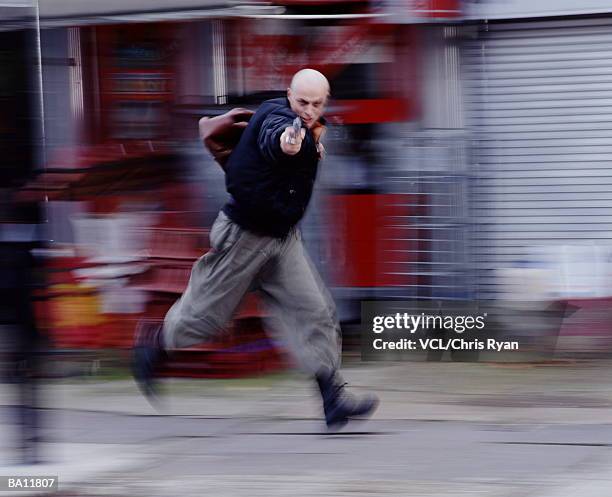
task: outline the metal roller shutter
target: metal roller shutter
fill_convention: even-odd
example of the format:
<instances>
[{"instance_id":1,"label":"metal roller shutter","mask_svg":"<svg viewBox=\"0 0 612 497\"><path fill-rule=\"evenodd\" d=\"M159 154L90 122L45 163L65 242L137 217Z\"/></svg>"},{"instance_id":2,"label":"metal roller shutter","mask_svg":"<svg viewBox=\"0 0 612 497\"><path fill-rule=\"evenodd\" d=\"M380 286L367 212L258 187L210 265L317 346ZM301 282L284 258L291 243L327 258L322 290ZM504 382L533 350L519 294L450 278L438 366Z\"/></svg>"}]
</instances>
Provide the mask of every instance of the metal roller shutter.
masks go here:
<instances>
[{"instance_id":1,"label":"metal roller shutter","mask_svg":"<svg viewBox=\"0 0 612 497\"><path fill-rule=\"evenodd\" d=\"M481 298L495 296L500 283L494 270L525 259L535 247L582 243L586 241L605 243L612 241L612 19L582 19L480 25L477 37L466 42L464 58L471 126L477 139L471 210L475 224L472 241L472 252L478 275L477 282Z\"/></svg>"}]
</instances>

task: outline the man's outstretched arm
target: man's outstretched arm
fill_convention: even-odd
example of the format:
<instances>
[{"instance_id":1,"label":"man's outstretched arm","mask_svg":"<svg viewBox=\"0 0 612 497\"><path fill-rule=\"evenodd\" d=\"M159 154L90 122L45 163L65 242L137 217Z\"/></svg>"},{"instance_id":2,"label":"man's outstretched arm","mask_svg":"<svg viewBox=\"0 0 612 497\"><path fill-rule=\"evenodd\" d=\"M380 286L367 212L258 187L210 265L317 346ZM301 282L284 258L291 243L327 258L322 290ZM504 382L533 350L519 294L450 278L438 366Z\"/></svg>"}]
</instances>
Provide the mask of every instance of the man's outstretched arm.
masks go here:
<instances>
[{"instance_id":1,"label":"man's outstretched arm","mask_svg":"<svg viewBox=\"0 0 612 497\"><path fill-rule=\"evenodd\" d=\"M286 116L270 116L265 119L260 131L258 139L258 145L265 159L271 162L280 162L288 156L295 155L300 151L306 130L302 128L300 134L296 136L290 121Z\"/></svg>"}]
</instances>

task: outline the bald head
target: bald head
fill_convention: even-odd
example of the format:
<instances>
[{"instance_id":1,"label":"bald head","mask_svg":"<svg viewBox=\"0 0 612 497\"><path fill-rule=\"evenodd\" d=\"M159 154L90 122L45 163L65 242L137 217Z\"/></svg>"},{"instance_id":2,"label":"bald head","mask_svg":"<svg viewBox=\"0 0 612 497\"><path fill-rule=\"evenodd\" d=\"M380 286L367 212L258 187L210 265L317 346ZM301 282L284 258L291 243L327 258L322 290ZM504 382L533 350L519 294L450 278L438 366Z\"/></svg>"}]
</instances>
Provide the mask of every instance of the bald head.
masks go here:
<instances>
[{"instance_id":1,"label":"bald head","mask_svg":"<svg viewBox=\"0 0 612 497\"><path fill-rule=\"evenodd\" d=\"M302 120L306 127L311 128L318 120L322 116L330 91L330 86L325 76L321 73L312 69L302 69L293 76L290 86L287 91L287 96L292 109Z\"/></svg>"},{"instance_id":2,"label":"bald head","mask_svg":"<svg viewBox=\"0 0 612 497\"><path fill-rule=\"evenodd\" d=\"M330 87L327 79L321 72L308 68L299 71L294 75L291 82L290 89L303 88L318 89L328 97L330 91Z\"/></svg>"}]
</instances>

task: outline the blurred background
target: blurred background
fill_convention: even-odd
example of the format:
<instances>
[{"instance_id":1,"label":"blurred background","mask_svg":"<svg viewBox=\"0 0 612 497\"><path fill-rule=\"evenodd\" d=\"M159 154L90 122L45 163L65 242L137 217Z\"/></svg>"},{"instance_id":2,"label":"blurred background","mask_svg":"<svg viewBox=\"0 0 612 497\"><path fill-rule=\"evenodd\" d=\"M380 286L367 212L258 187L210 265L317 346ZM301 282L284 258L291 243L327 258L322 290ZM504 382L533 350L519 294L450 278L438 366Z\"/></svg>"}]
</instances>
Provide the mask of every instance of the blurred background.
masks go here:
<instances>
[{"instance_id":1,"label":"blurred background","mask_svg":"<svg viewBox=\"0 0 612 497\"><path fill-rule=\"evenodd\" d=\"M20 386L23 424L36 430L38 379L100 373L126 367L136 324L140 319L159 320L184 289L194 260L208 249L208 229L226 198L223 172L204 149L198 135L198 118L218 115L238 106L254 109L265 99L283 95L294 72L308 66L322 71L331 82L332 96L327 113L330 125L324 141L328 154L320 169L317 189L302 228L309 252L335 296L344 328L344 356L358 360L361 301L382 299L493 302L500 308L499 334L523 337L523 352L502 359L540 363L560 359L608 359L612 345L612 17L612 5L606 0L507 0L280 0L243 3L223 0L38 0L0 0L0 269L2 277L0 319L7 376ZM171 377L234 378L283 371L290 365L281 345L266 336L262 323L265 313L255 293L248 296L224 337L195 349L178 351L164 373ZM26 430L24 446L37 437Z\"/></svg>"},{"instance_id":2,"label":"blurred background","mask_svg":"<svg viewBox=\"0 0 612 497\"><path fill-rule=\"evenodd\" d=\"M608 174L612 75L607 68L610 43L604 2L578 8L553 2L468 2L456 0L375 3L332 0L291 0L279 3L227 4L194 0L169 3L132 0L94 6L83 1L50 0L27 6L22 0L2 6L2 193L10 212L2 227L2 240L27 246L39 268L35 296L40 325L57 350L129 348L135 323L141 318L160 319L184 288L192 262L208 248L208 229L226 198L223 173L203 148L196 129L199 117L217 115L239 105L255 109L262 100L284 94L292 74L304 66L321 70L331 81L333 97L328 108L330 127L325 140L328 153L303 230L310 253L338 300L347 352L359 345L360 302L370 299L494 300L537 317L553 303L571 304L572 311L557 330L557 352L608 353L612 336L606 298L612 295L612 214L612 173ZM244 335L263 340L257 295L251 295L234 323ZM516 322L515 328L537 328L537 324ZM522 330L537 342L538 330Z\"/></svg>"}]
</instances>

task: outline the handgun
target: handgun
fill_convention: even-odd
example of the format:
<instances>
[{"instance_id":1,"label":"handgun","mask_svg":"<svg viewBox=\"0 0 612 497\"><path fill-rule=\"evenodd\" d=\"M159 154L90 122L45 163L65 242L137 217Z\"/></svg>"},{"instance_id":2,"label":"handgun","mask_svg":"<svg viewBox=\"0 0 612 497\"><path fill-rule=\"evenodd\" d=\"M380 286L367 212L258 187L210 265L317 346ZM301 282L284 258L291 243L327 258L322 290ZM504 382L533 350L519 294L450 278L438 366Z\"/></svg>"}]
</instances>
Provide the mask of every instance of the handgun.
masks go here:
<instances>
[{"instance_id":1,"label":"handgun","mask_svg":"<svg viewBox=\"0 0 612 497\"><path fill-rule=\"evenodd\" d=\"M287 138L287 142L291 144L295 144L296 137L300 136L300 135L302 124L300 117L299 116L294 119L292 124L293 132L293 137L289 137Z\"/></svg>"},{"instance_id":2,"label":"handgun","mask_svg":"<svg viewBox=\"0 0 612 497\"><path fill-rule=\"evenodd\" d=\"M294 133L296 137L300 135L300 131L302 126L302 123L300 117L296 117L293 122L293 127Z\"/></svg>"}]
</instances>

